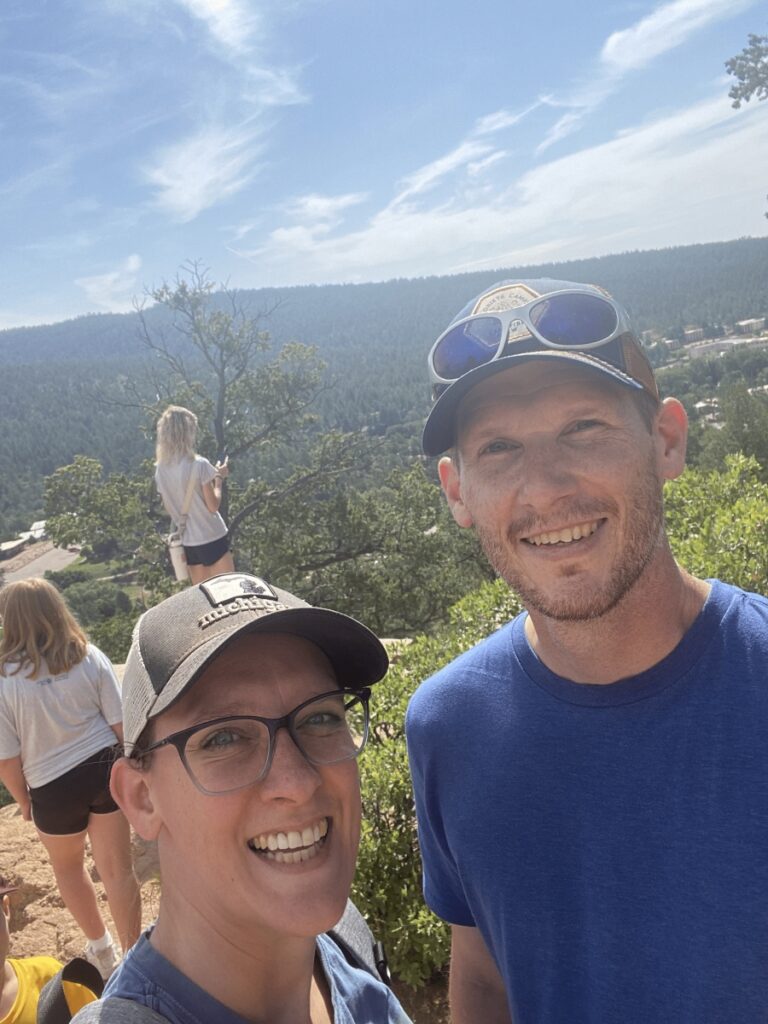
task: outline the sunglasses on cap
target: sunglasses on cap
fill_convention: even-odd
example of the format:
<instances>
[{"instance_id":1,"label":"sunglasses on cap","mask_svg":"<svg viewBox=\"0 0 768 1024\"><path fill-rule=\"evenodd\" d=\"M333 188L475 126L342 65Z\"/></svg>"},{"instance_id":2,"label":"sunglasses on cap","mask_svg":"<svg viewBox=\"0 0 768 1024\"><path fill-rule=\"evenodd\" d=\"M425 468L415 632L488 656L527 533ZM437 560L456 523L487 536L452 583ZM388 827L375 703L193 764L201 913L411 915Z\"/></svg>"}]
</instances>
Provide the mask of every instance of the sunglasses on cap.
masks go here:
<instances>
[{"instance_id":1,"label":"sunglasses on cap","mask_svg":"<svg viewBox=\"0 0 768 1024\"><path fill-rule=\"evenodd\" d=\"M632 334L632 327L627 314L612 298L584 290L568 289L548 293L519 306L501 311L475 313L450 325L437 339L428 356L430 375L434 385L448 385L474 369L516 351L531 350L524 345L532 338L545 348L563 351L581 351L601 348L625 334Z\"/></svg>"}]
</instances>

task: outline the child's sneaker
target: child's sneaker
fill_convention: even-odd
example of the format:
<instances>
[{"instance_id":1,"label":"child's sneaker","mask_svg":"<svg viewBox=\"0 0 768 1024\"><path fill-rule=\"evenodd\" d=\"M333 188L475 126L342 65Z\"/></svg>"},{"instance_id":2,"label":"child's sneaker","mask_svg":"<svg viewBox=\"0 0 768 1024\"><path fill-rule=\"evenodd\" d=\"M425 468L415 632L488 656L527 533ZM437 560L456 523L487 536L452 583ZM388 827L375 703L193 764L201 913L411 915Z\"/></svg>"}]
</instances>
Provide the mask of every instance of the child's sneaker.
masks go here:
<instances>
[{"instance_id":1,"label":"child's sneaker","mask_svg":"<svg viewBox=\"0 0 768 1024\"><path fill-rule=\"evenodd\" d=\"M116 950L110 933L106 932L102 939L94 941L88 940L83 956L100 971L102 978L106 981L117 967L120 958Z\"/></svg>"}]
</instances>

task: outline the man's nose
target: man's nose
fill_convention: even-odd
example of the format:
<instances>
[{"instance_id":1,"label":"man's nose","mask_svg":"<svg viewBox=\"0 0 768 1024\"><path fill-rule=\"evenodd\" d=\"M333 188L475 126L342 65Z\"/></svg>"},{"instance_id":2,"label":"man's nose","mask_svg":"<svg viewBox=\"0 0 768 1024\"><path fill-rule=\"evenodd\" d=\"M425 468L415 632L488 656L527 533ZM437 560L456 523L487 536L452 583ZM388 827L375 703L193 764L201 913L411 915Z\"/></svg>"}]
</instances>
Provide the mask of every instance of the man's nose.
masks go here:
<instances>
[{"instance_id":1,"label":"man's nose","mask_svg":"<svg viewBox=\"0 0 768 1024\"><path fill-rule=\"evenodd\" d=\"M576 489L576 480L574 470L570 460L557 443L552 441L541 441L526 447L520 470L518 497L522 503L537 509L545 508L573 494Z\"/></svg>"}]
</instances>

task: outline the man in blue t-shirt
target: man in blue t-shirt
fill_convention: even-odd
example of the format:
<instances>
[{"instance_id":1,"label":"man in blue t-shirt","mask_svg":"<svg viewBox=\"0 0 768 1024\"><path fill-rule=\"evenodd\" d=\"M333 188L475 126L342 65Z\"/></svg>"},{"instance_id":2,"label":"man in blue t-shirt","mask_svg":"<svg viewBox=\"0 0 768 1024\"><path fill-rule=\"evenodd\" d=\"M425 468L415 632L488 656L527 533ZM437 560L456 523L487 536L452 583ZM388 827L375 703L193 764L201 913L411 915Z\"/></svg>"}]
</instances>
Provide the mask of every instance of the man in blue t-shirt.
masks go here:
<instances>
[{"instance_id":1,"label":"man in blue t-shirt","mask_svg":"<svg viewBox=\"0 0 768 1024\"><path fill-rule=\"evenodd\" d=\"M683 471L688 420L677 399L660 400L654 375L625 311L601 289L565 281L502 281L465 307L434 345L428 357L435 401L424 431L424 452L438 456L441 484L457 524L475 529L491 564L519 596L527 611L421 685L408 708L407 733L419 823L426 901L452 927L451 996L453 1024L749 1024L768 1018L768 600L719 582L695 579L675 563L664 529L662 489Z\"/></svg>"}]
</instances>

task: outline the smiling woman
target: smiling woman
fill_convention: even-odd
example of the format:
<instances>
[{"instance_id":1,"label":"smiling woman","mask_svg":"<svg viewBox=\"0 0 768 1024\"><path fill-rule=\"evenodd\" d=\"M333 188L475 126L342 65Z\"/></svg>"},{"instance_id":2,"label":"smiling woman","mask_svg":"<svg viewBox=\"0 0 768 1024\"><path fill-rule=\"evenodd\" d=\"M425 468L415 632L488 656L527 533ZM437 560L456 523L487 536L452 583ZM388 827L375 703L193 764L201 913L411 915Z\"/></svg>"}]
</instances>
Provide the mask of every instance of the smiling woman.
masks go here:
<instances>
[{"instance_id":1,"label":"smiling woman","mask_svg":"<svg viewBox=\"0 0 768 1024\"><path fill-rule=\"evenodd\" d=\"M350 964L328 934L345 910L359 843L361 808L357 758L367 741L369 688L387 671L387 654L369 629L341 613L312 607L252 576L225 574L177 594L146 613L140 621L126 666L123 687L126 756L115 765L111 790L140 836L157 841L162 885L159 919L128 955L99 1003L75 1017L78 1022L164 1019L175 1024L252 1021L274 1024L407 1024L407 1018L389 988L367 971Z\"/></svg>"}]
</instances>

